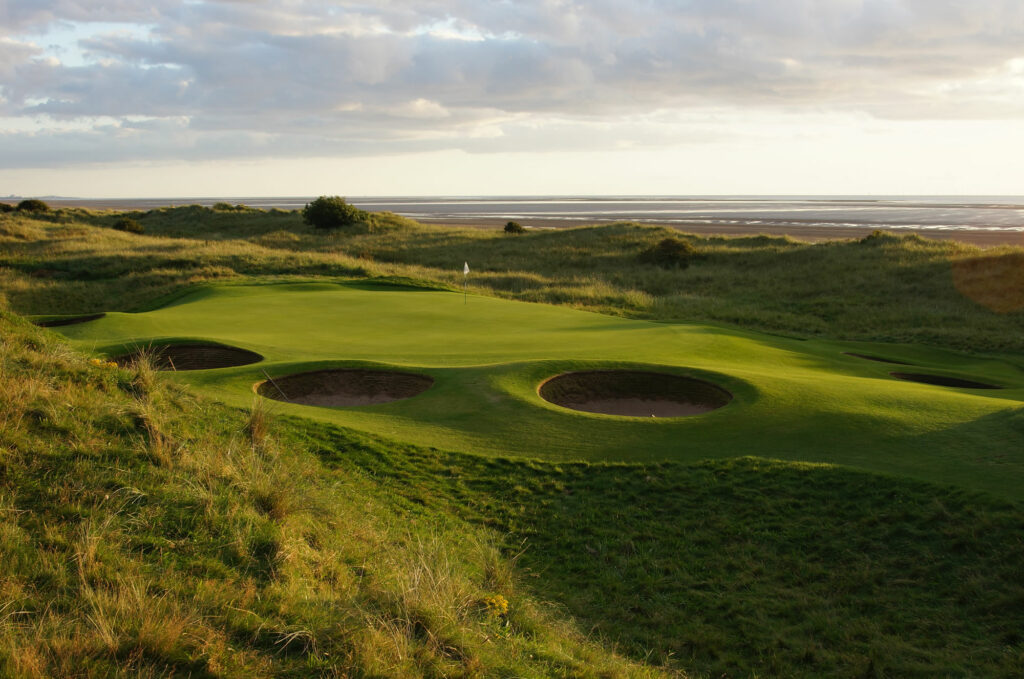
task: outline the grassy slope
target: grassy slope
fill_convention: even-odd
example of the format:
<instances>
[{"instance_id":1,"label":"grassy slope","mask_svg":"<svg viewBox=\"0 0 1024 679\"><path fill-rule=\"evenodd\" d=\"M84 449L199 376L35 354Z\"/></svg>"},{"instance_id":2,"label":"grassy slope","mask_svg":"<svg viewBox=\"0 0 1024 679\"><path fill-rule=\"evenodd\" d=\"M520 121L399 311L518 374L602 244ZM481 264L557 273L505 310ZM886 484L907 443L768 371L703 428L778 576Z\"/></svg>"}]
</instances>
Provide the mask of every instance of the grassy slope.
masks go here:
<instances>
[{"instance_id":1,"label":"grassy slope","mask_svg":"<svg viewBox=\"0 0 1024 679\"><path fill-rule=\"evenodd\" d=\"M3 527L3 659L25 676L74 673L91 662L96 674L310 674L321 669L308 641L342 643L349 666L398 675L458 668L443 634L422 634L422 606L408 606L409 578L440 551L466 592L510 591L514 609L529 608L529 590L563 602L571 614L635 656L697 670L703 675L1013 676L1022 674L1021 508L962 492L840 469L746 460L698 465L551 465L455 456L388 444L306 421L287 422L282 446L269 464L243 438L244 417L161 386L150 410L158 431L206 433L173 449L182 456L167 464L161 437L132 415L139 399L75 384L107 381L36 331L17 329L27 343L11 353L11 325L4 325L3 389L18 399L0 399ZM190 282L259 273L313 275L405 274L455 283L455 275L417 265L384 265L343 252L352 244L269 230L269 219L237 220L234 227L262 243L135 237L81 226L10 220L0 223L0 290L22 311L45 313L139 307ZM950 259L977 257L972 250L888 239L858 267L840 269L870 283L893 271L918 283L835 304L846 314L830 319L803 296L833 270L809 265L783 289L740 290L727 285L735 270L709 283L722 297L667 306L627 281L597 273L576 281L576 263L602 253L599 237L564 269L484 272L499 293L644 314L689 313L710 304L758 328L829 330L846 337L913 338L988 351L1019 349L1021 315L988 313L941 284ZM630 672L622 663L574 638L542 615L503 666L495 657L510 651L499 634L470 651L488 676L515 662L521 676L550 674L553 667ZM516 553L526 539L519 569L537 574L507 589L479 576L478 563L501 563L487 540L456 517L506 533L505 553ZM459 260L467 244L529 253L538 241L497 241L489 235L438 233L439 254ZM805 251L812 260L828 249L768 240L730 243L763 270L772 271L773 249ZM352 592L364 592L342 628L326 617ZM219 539L182 540L182 530L211 524L224 531ZM592 238L583 229L545 242L552 259L563 244ZM434 615L449 622L459 597L439 596ZM207 226L205 212L174 226L185 236ZM351 565L380 564L384 587ZM690 273L643 272L678 287ZM378 257L403 250L400 242L380 236ZM455 626L472 636L480 614L470 611ZM440 520L443 528L428 528L430 551L409 536ZM292 524L297 521L323 543L310 546ZM273 545L284 546L282 564L268 567ZM392 515L415 524L407 533L388 522ZM406 244L434 236L425 228ZM949 308L961 319L949 328ZM322 463L301 452L319 450Z\"/></svg>"},{"instance_id":2,"label":"grassy slope","mask_svg":"<svg viewBox=\"0 0 1024 679\"><path fill-rule=\"evenodd\" d=\"M1024 670L1024 585L1018 577L1024 553L1022 508L954 489L876 476L825 465L796 464L752 458L687 465L668 463L650 465L521 463L406 448L394 452L378 445L354 446L349 435L297 419L290 422L291 435L320 450L326 461L342 467L357 464L428 512L442 508L507 532L508 551L522 551L519 561L535 590L563 602L578 620L634 656L704 676L894 677L899 676L1015 676Z\"/></svg>"},{"instance_id":3,"label":"grassy slope","mask_svg":"<svg viewBox=\"0 0 1024 679\"><path fill-rule=\"evenodd\" d=\"M176 300L171 306L143 314L112 314L100 320L58 329L92 351L98 345L118 354L124 342L147 343L183 333L252 349L266 356L266 362L230 370L181 374L178 378L243 408L251 398L251 385L272 376L360 361L414 369L432 375L436 385L416 399L362 409L325 409L275 403L276 411L321 419L423 445L468 452L565 460L695 460L749 454L749 441L758 440L757 454L794 460L832 462L940 481L956 476L962 485L1021 499L1024 488L1024 372L1005 362L978 359L911 346L874 346L874 352L912 362L922 372L962 375L1003 384L1004 391L970 391L910 383L887 376L894 366L846 356L840 352L862 347L821 341L799 341L714 327L644 322L549 306L475 297L465 305L461 295L446 292L397 290L388 286L306 284L298 285L209 287ZM575 413L544 402L536 392L536 384L567 369L665 365L721 384L736 396L728 407L698 418L636 420Z\"/></svg>"},{"instance_id":4,"label":"grassy slope","mask_svg":"<svg viewBox=\"0 0 1024 679\"><path fill-rule=\"evenodd\" d=\"M282 448L269 433L261 410L248 415L196 399L176 387L163 385L145 367L135 372L92 365L47 334L0 311L0 551L0 674L6 677L149 676L234 677L307 676L649 676L655 673L618 659L582 637L518 584L513 562L496 549L493 529L471 527L445 510L411 512L398 498L354 468L326 467L294 440ZM491 614L481 602L498 594L508 598L508 615Z\"/></svg>"}]
</instances>

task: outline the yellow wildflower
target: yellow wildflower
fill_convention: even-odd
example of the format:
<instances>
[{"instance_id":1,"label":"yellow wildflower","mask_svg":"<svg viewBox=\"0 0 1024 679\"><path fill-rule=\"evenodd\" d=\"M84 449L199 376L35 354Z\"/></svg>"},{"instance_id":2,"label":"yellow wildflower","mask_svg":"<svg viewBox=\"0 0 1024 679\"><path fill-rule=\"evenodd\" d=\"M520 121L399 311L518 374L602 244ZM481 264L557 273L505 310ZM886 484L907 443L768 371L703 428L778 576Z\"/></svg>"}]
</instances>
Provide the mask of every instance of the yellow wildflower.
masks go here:
<instances>
[{"instance_id":1,"label":"yellow wildflower","mask_svg":"<svg viewBox=\"0 0 1024 679\"><path fill-rule=\"evenodd\" d=\"M486 612L497 617L505 616L508 612L509 604L506 598L499 594L485 597L480 602Z\"/></svg>"}]
</instances>

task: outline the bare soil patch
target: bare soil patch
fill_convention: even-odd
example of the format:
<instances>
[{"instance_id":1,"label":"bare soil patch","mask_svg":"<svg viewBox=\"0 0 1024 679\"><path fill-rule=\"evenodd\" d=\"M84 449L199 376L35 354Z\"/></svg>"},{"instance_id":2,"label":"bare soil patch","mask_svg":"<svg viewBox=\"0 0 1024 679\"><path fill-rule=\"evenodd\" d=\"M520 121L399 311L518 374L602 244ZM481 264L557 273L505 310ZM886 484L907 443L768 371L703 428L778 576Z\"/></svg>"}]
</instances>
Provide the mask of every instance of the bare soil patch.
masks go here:
<instances>
[{"instance_id":1,"label":"bare soil patch","mask_svg":"<svg viewBox=\"0 0 1024 679\"><path fill-rule=\"evenodd\" d=\"M110 359L122 366L131 366L143 355L148 355L157 370L182 371L214 369L248 365L263 360L262 356L254 352L230 346L211 344L192 343L152 346L144 348Z\"/></svg>"},{"instance_id":2,"label":"bare soil patch","mask_svg":"<svg viewBox=\"0 0 1024 679\"><path fill-rule=\"evenodd\" d=\"M870 355L851 352L842 352L846 355L866 360L891 364L900 365L914 365L907 362Z\"/></svg>"},{"instance_id":3,"label":"bare soil patch","mask_svg":"<svg viewBox=\"0 0 1024 679\"><path fill-rule=\"evenodd\" d=\"M83 323L104 318L106 313L99 313L59 319L36 321L35 324L40 327L59 327Z\"/></svg>"},{"instance_id":4,"label":"bare soil patch","mask_svg":"<svg viewBox=\"0 0 1024 679\"><path fill-rule=\"evenodd\" d=\"M974 389L1001 389L1002 387L995 385L970 380L936 375L913 373L893 372L889 374L898 379L932 385L957 388Z\"/></svg>"},{"instance_id":5,"label":"bare soil patch","mask_svg":"<svg viewBox=\"0 0 1024 679\"><path fill-rule=\"evenodd\" d=\"M702 414L723 407L732 400L732 394L716 385L697 379L656 372L615 370L567 372L547 380L538 389L539 395L547 401L566 408L585 412L635 417L678 417Z\"/></svg>"},{"instance_id":6,"label":"bare soil patch","mask_svg":"<svg viewBox=\"0 0 1024 679\"><path fill-rule=\"evenodd\" d=\"M271 399L306 405L334 407L364 406L391 402L413 397L425 391L433 385L434 380L428 376L416 374L390 371L357 369L336 369L309 372L276 378L258 384L256 392Z\"/></svg>"}]
</instances>

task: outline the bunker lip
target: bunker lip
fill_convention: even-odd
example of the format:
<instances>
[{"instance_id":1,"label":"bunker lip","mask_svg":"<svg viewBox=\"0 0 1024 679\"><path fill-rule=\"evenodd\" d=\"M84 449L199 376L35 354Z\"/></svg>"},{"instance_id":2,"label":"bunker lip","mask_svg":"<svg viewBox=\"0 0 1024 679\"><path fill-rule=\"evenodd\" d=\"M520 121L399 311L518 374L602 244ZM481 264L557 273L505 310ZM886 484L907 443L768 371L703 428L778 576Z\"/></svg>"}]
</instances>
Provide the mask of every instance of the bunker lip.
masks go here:
<instances>
[{"instance_id":1,"label":"bunker lip","mask_svg":"<svg viewBox=\"0 0 1024 679\"><path fill-rule=\"evenodd\" d=\"M106 316L104 311L99 313L63 318L35 321L34 323L36 326L45 328L66 326L78 324L100 319Z\"/></svg>"},{"instance_id":2,"label":"bunker lip","mask_svg":"<svg viewBox=\"0 0 1024 679\"><path fill-rule=\"evenodd\" d=\"M890 375L898 379L932 385L957 388L970 389L985 389L989 390L1002 389L1003 387L995 385L959 378L928 374L918 373L891 372Z\"/></svg>"},{"instance_id":3,"label":"bunker lip","mask_svg":"<svg viewBox=\"0 0 1024 679\"><path fill-rule=\"evenodd\" d=\"M123 367L129 367L135 364L142 355L149 355L157 370L178 371L205 370L242 366L263 361L263 356L254 352L230 346L211 343L192 343L152 345L110 359Z\"/></svg>"},{"instance_id":4,"label":"bunker lip","mask_svg":"<svg viewBox=\"0 0 1024 679\"><path fill-rule=\"evenodd\" d=\"M866 354L851 352L843 352L843 354L849 356L871 361L899 365L913 365L913 364L903 361L892 359Z\"/></svg>"},{"instance_id":5,"label":"bunker lip","mask_svg":"<svg viewBox=\"0 0 1024 679\"><path fill-rule=\"evenodd\" d=\"M703 380L660 372L637 370L595 370L563 373L548 379L538 387L538 394L546 401L565 408L584 412L634 417L656 418L681 417L703 414L725 406L733 399L732 394L717 385Z\"/></svg>"},{"instance_id":6,"label":"bunker lip","mask_svg":"<svg viewBox=\"0 0 1024 679\"><path fill-rule=\"evenodd\" d=\"M332 407L348 407L374 405L407 399L424 392L434 384L433 378L420 374L374 369L328 369L295 374L269 379L254 386L257 393L271 399L306 405Z\"/></svg>"}]
</instances>

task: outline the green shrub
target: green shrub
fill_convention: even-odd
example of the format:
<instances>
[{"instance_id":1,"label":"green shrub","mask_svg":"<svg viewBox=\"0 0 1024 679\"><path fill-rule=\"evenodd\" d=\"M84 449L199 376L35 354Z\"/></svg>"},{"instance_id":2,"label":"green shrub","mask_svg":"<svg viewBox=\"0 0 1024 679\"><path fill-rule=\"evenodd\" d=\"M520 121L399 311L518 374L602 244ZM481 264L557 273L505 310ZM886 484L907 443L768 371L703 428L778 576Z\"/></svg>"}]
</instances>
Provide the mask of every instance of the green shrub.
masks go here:
<instances>
[{"instance_id":1,"label":"green shrub","mask_svg":"<svg viewBox=\"0 0 1024 679\"><path fill-rule=\"evenodd\" d=\"M47 212L51 209L44 201L36 199L26 199L19 202L16 209L22 212Z\"/></svg>"},{"instance_id":2,"label":"green shrub","mask_svg":"<svg viewBox=\"0 0 1024 679\"><path fill-rule=\"evenodd\" d=\"M638 257L640 263L653 264L666 269L675 268L686 269L697 254L697 250L691 243L670 237L665 239L641 252Z\"/></svg>"},{"instance_id":3,"label":"green shrub","mask_svg":"<svg viewBox=\"0 0 1024 679\"><path fill-rule=\"evenodd\" d=\"M144 233L144 227L139 222L132 218L126 216L121 218L114 224L113 228L117 230L138 234Z\"/></svg>"},{"instance_id":4,"label":"green shrub","mask_svg":"<svg viewBox=\"0 0 1024 679\"><path fill-rule=\"evenodd\" d=\"M233 211L235 207L226 202L217 202L211 207L215 211Z\"/></svg>"},{"instance_id":5,"label":"green shrub","mask_svg":"<svg viewBox=\"0 0 1024 679\"><path fill-rule=\"evenodd\" d=\"M504 232L510 234L522 234L525 230L523 226L517 222L513 221L508 221L504 228Z\"/></svg>"},{"instance_id":6,"label":"green shrub","mask_svg":"<svg viewBox=\"0 0 1024 679\"><path fill-rule=\"evenodd\" d=\"M0 213L8 213L14 211L15 207L9 204L5 203L0 203Z\"/></svg>"},{"instance_id":7,"label":"green shrub","mask_svg":"<svg viewBox=\"0 0 1024 679\"><path fill-rule=\"evenodd\" d=\"M304 222L318 229L339 229L351 227L364 222L368 216L365 212L346 202L344 198L336 196L332 197L321 196L305 206L302 212Z\"/></svg>"}]
</instances>

